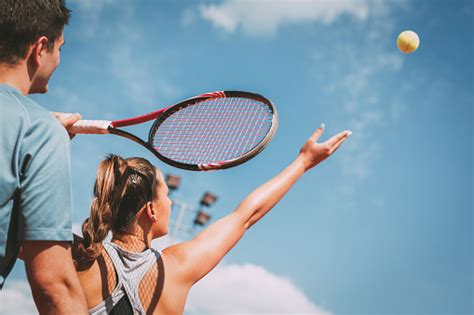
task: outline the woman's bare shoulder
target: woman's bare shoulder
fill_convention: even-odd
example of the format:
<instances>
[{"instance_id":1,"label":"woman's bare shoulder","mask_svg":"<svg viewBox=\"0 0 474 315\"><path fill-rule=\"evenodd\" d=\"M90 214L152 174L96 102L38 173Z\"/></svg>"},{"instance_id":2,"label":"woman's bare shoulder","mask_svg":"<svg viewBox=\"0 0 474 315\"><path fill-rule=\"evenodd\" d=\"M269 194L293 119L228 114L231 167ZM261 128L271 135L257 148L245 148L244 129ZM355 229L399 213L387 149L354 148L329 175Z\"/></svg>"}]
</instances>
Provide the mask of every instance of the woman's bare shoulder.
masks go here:
<instances>
[{"instance_id":1,"label":"woman's bare shoulder","mask_svg":"<svg viewBox=\"0 0 474 315\"><path fill-rule=\"evenodd\" d=\"M78 266L77 270L77 274L86 297L88 306L89 309L99 304L109 296L115 288L117 284L115 270L111 261L107 254L103 250L101 255L91 264Z\"/></svg>"}]
</instances>

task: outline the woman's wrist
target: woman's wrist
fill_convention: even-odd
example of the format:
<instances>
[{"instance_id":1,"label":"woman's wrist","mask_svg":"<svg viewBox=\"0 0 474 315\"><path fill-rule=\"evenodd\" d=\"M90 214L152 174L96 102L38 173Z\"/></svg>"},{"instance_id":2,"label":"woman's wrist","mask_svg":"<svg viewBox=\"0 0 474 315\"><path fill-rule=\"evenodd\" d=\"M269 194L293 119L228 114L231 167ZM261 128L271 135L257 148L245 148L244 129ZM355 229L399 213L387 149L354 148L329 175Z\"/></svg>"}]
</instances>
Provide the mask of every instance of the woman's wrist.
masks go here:
<instances>
[{"instance_id":1,"label":"woman's wrist","mask_svg":"<svg viewBox=\"0 0 474 315\"><path fill-rule=\"evenodd\" d=\"M299 153L297 157L294 162L297 166L302 168L303 172L305 172L311 168L311 164L309 160L305 158L303 154Z\"/></svg>"}]
</instances>

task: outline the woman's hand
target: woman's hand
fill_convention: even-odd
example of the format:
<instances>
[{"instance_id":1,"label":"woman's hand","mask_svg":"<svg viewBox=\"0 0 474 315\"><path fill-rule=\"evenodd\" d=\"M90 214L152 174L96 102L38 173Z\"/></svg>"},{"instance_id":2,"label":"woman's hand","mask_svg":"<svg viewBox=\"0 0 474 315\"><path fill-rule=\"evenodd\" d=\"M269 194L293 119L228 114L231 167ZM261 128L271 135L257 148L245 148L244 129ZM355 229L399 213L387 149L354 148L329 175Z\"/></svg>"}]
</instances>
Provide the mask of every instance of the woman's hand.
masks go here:
<instances>
[{"instance_id":1,"label":"woman's hand","mask_svg":"<svg viewBox=\"0 0 474 315\"><path fill-rule=\"evenodd\" d=\"M325 125L321 123L321 127L318 128L306 142L301 149L298 157L302 162L304 166L306 171L310 169L318 164L327 158L335 152L339 147L339 146L353 133L349 130L344 131L332 137L328 140L326 142L320 143L317 142L321 135L323 134Z\"/></svg>"}]
</instances>

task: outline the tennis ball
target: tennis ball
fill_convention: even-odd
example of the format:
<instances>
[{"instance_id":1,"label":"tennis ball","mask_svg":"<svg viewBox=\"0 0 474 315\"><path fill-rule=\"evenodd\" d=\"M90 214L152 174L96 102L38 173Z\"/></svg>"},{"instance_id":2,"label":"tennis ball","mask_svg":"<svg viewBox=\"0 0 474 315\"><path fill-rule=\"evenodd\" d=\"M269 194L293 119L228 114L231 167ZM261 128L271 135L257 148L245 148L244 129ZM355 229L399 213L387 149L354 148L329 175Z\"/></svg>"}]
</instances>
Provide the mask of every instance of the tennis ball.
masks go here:
<instances>
[{"instance_id":1,"label":"tennis ball","mask_svg":"<svg viewBox=\"0 0 474 315\"><path fill-rule=\"evenodd\" d=\"M400 33L397 40L397 45L400 50L401 51L408 54L413 52L418 48L419 44L419 39L418 35L414 32L409 30L407 30Z\"/></svg>"}]
</instances>

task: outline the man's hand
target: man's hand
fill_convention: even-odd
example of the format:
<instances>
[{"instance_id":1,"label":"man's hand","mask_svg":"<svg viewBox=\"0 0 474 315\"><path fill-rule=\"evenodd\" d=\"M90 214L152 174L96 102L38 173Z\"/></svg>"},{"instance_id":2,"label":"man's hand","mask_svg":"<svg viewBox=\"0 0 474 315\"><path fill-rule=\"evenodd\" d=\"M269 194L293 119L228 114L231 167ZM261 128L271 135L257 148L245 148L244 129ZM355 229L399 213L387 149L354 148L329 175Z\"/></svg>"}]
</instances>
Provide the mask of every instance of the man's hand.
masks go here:
<instances>
[{"instance_id":1,"label":"man's hand","mask_svg":"<svg viewBox=\"0 0 474 315\"><path fill-rule=\"evenodd\" d=\"M74 138L75 134L70 133L69 130L71 126L79 120L81 119L81 115L77 113L70 113L52 112L52 113L60 122L66 129L67 130L70 137L70 139Z\"/></svg>"}]
</instances>

